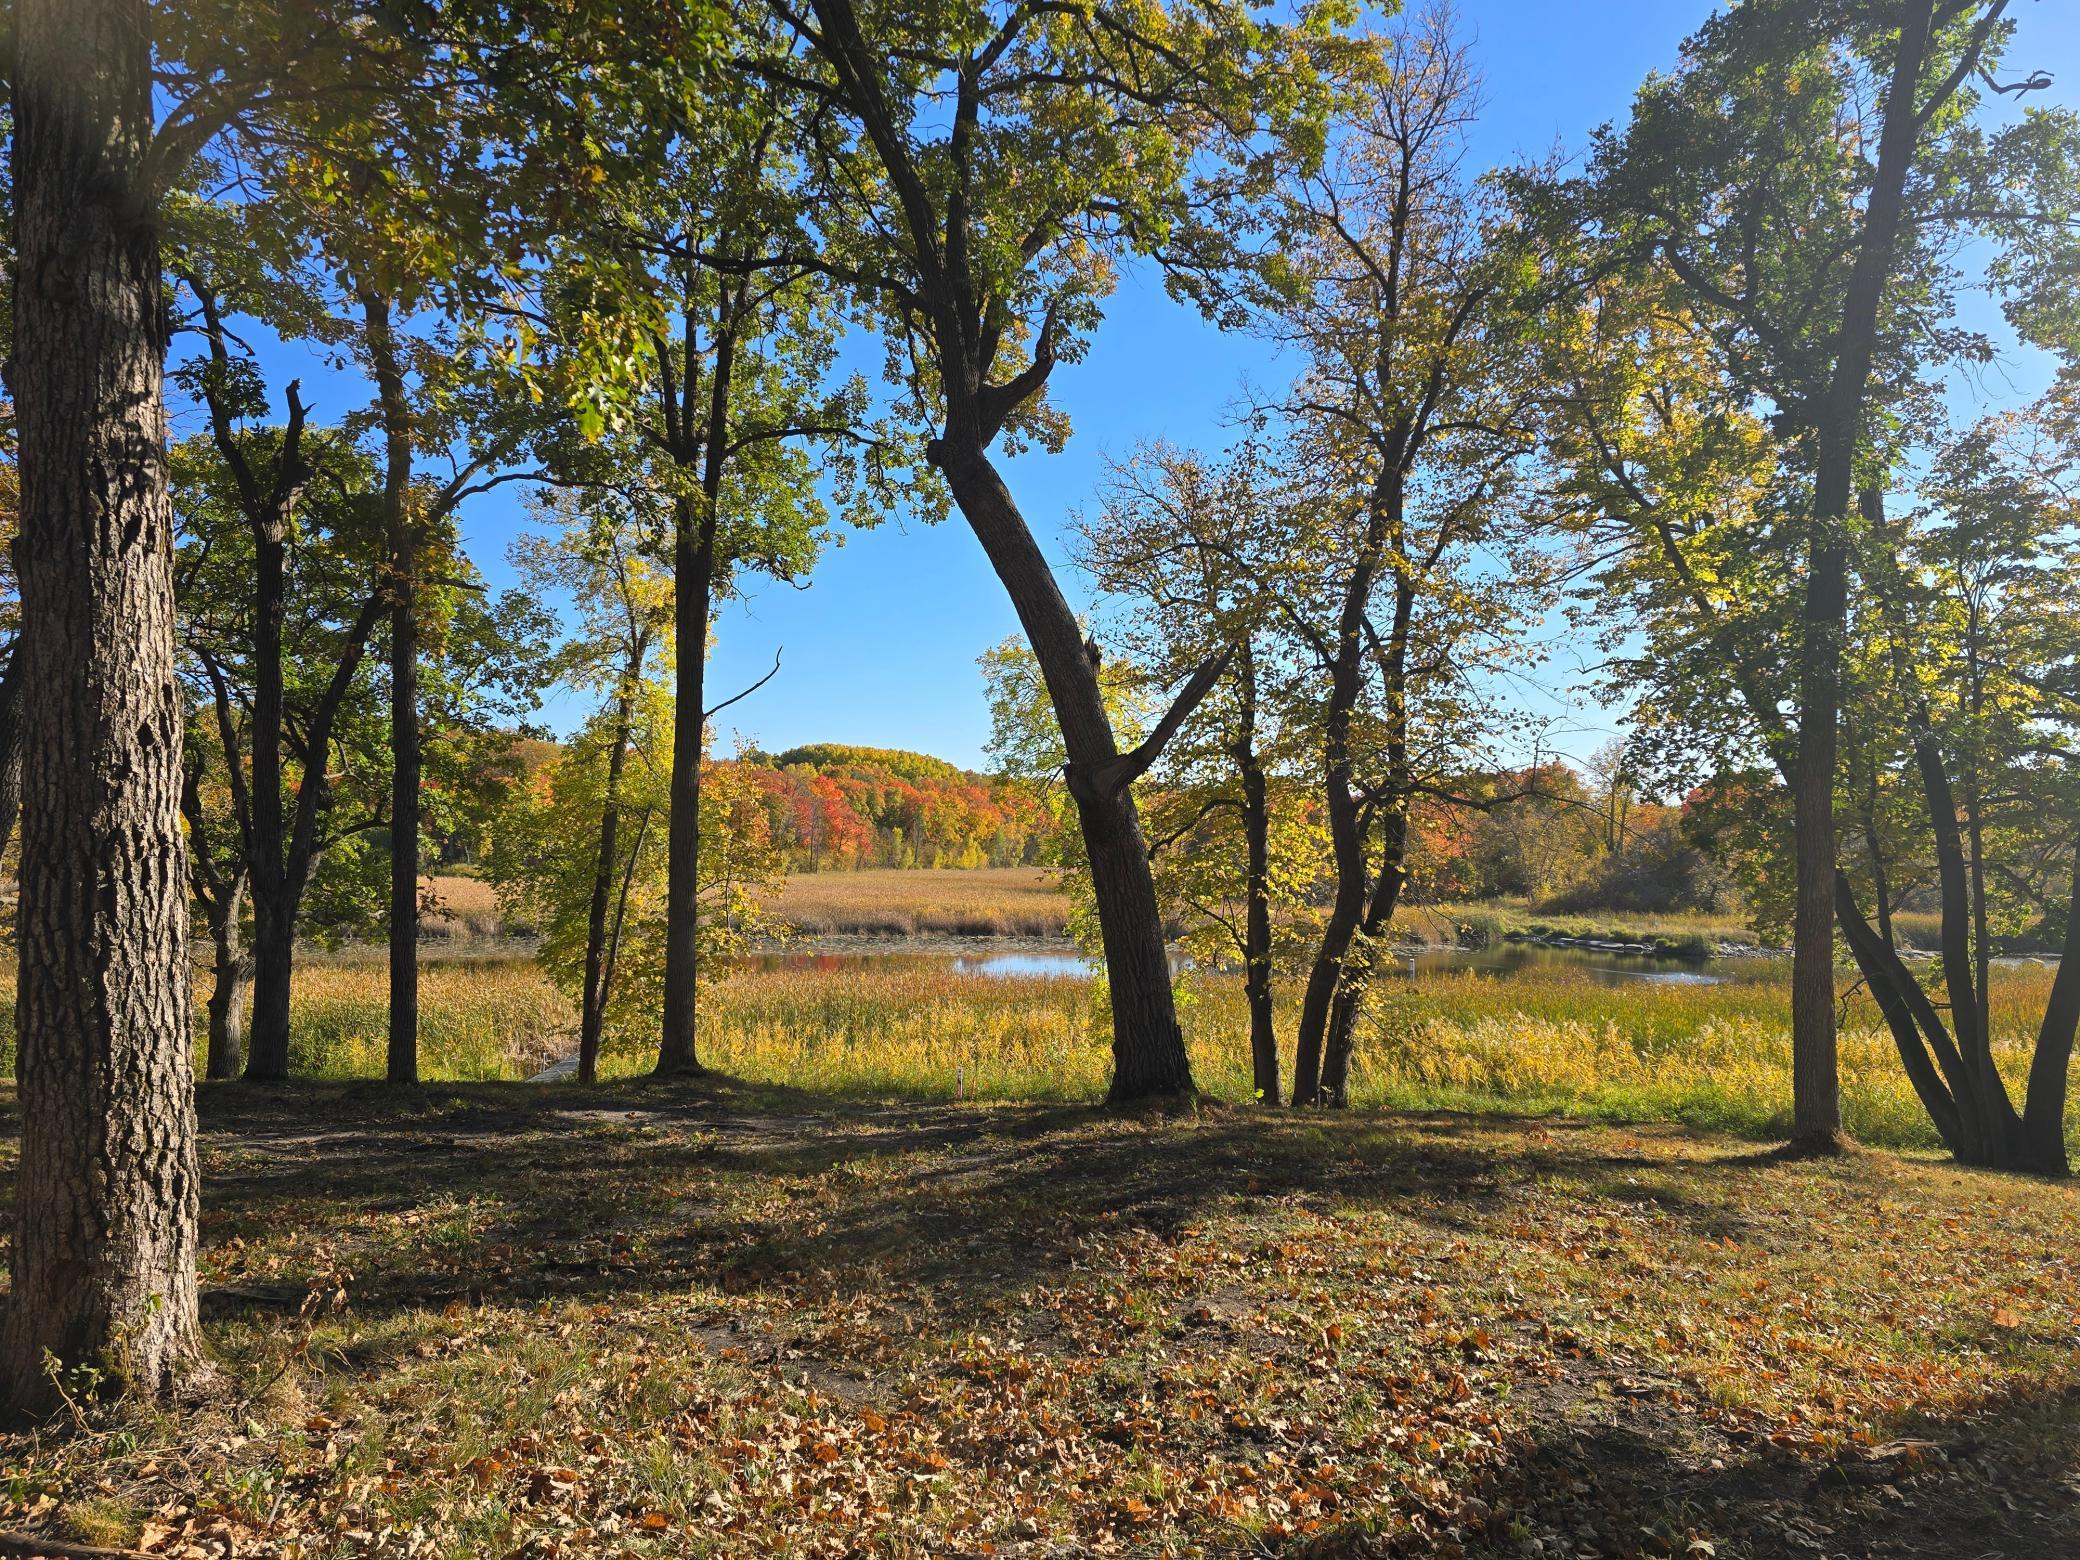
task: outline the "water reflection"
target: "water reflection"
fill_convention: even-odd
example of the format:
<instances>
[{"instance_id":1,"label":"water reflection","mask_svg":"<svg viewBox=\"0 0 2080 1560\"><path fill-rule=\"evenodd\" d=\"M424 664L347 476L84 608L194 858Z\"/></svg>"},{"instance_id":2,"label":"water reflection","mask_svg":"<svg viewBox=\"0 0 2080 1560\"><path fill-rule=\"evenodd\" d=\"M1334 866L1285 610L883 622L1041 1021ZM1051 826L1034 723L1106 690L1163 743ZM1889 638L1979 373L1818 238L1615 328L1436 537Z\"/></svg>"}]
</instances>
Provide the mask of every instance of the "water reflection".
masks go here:
<instances>
[{"instance_id":1,"label":"water reflection","mask_svg":"<svg viewBox=\"0 0 2080 1560\"><path fill-rule=\"evenodd\" d=\"M1567 967L1615 984L1634 982L1678 986L1784 980L1788 961L1766 956L1714 959L1708 968L1648 956L1591 949L1506 943L1484 949L1429 948L1397 950L1387 970L1403 977L1463 972L1505 978ZM894 949L809 947L746 955L742 967L764 971L795 970L834 974L849 971L947 970L959 975L981 978L1089 979L1095 965L1079 953L1065 949L1005 949L923 952ZM1183 969L1185 961L1173 955L1173 967Z\"/></svg>"}]
</instances>

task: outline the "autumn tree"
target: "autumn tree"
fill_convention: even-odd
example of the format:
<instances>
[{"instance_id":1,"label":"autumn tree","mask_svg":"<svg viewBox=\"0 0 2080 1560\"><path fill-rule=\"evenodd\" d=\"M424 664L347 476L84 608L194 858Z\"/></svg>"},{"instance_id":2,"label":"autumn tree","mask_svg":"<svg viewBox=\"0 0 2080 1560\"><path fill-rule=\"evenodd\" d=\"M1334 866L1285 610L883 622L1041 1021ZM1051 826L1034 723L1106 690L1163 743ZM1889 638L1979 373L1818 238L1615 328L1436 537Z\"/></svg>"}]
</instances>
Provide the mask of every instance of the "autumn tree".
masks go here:
<instances>
[{"instance_id":1,"label":"autumn tree","mask_svg":"<svg viewBox=\"0 0 2080 1560\"><path fill-rule=\"evenodd\" d=\"M1997 75L2014 29L2007 0L1752 0L1708 21L1686 44L1682 68L1643 87L1627 127L1601 135L1574 211L1609 241L1597 263L1665 268L1750 402L1763 409L1804 490L1796 497L1799 655L1782 714L1796 841L1793 1002L1794 1141L1821 1150L1840 1139L1833 965L1836 853L1834 803L1842 661L1859 490L1885 483L1898 458L1889 418L1927 366L1983 352L1977 338L1953 324L1956 246L1974 234L2003 246L1991 274L2009 290L2013 315L2028 329L2070 234L2063 195L2072 139L2069 115L2038 111L1999 129L1989 124L1979 83L2004 94L2048 85L2040 74L2006 82Z\"/></svg>"},{"instance_id":2,"label":"autumn tree","mask_svg":"<svg viewBox=\"0 0 2080 1560\"><path fill-rule=\"evenodd\" d=\"M1298 1014L1293 1103L1341 1103L1374 945L1390 924L1407 880L1411 806L1475 762L1494 712L1471 670L1508 644L1511 626L1532 617L1544 570L1510 530L1526 460L1535 447L1522 308L1512 296L1522 265L1490 199L1462 168L1479 86L1449 10L1436 7L1383 34L1343 71L1326 154L1314 159L1305 140L1283 154L1283 177L1264 203L1257 287L1245 294L1264 330L1295 348L1303 366L1285 407L1295 424L1293 465L1309 471L1318 496L1287 508L1288 526L1259 581L1311 668L1320 794L1333 865L1333 891ZM1492 552L1509 558L1501 569L1481 566Z\"/></svg>"},{"instance_id":3,"label":"autumn tree","mask_svg":"<svg viewBox=\"0 0 2080 1560\"><path fill-rule=\"evenodd\" d=\"M238 372L218 335L211 355L183 369L210 409L212 432L174 448L173 481L180 543L176 571L183 669L191 713L183 813L188 825L194 885L215 952L215 983L210 995L206 1075L235 1077L245 1064L245 1001L251 986L253 1049L286 1069L289 1050L289 993L298 920L314 870L334 845L373 826L379 816L365 787L383 766L369 748L375 691L365 653L380 616L371 465L338 428L310 427L297 400L289 424L268 424L256 377ZM249 948L241 928L248 899L254 927Z\"/></svg>"},{"instance_id":4,"label":"autumn tree","mask_svg":"<svg viewBox=\"0 0 2080 1560\"><path fill-rule=\"evenodd\" d=\"M604 703L575 741L588 752L560 754L548 782L554 828L564 830L572 786L596 783L599 793L577 986L580 1006L579 1082L593 1084L632 891L655 819L654 784L639 810L631 807L626 778L632 754L640 765L657 756L656 731L664 706L656 680L674 654L670 581L658 564L662 504L649 494L633 498L593 490L582 501L564 494L542 500L538 511L557 525L557 534L534 533L515 546L524 577L538 591L566 590L575 601L579 621L557 657L557 680L601 696ZM551 892L547 954L553 968L561 968L568 940L566 892ZM506 868L505 875L523 897L547 881L539 871ZM574 841L564 840L556 855L575 856ZM603 748L603 764L588 751Z\"/></svg>"},{"instance_id":5,"label":"autumn tree","mask_svg":"<svg viewBox=\"0 0 2080 1560\"><path fill-rule=\"evenodd\" d=\"M937 503L914 490L915 445L881 426L868 403L864 381L835 370L842 298L806 262L814 219L791 142L781 132L792 90L786 83L744 80L737 95L708 100L698 115L682 117L646 175L602 192L587 224L562 244L522 321L591 388L568 398L578 415L551 440L550 463L568 480L616 487L634 475L667 500L671 522L663 555L674 594L675 675L672 802L666 831L671 880L658 1064L660 1074L698 1070L699 833L705 749L707 647L717 610L749 575L796 581L812 567L834 517L867 526L905 496L929 519ZM629 342L626 374L594 375L588 347L604 311ZM770 29L739 17L753 49Z\"/></svg>"},{"instance_id":6,"label":"autumn tree","mask_svg":"<svg viewBox=\"0 0 2080 1560\"><path fill-rule=\"evenodd\" d=\"M1115 1102L1188 1093L1191 1075L1176 1019L1159 909L1132 786L1226 663L1218 657L1199 668L1143 743L1122 752L1079 624L991 452L1031 441L1057 446L1067 432L1044 398L1056 365L1079 357L1120 265L1138 255L1181 261L1202 245L1195 194L1223 148L1248 133L1287 80L1283 33L1240 6L1099 5L1076 11L997 0L976 0L925 14L850 0L772 5L777 46L746 53L735 65L750 79L789 86L795 105L789 127L818 206L817 269L871 303L890 340L890 366L915 424L934 429L927 455L1005 586L1042 673L1067 751L1066 786L1076 806L1101 922L1114 1029Z\"/></svg>"},{"instance_id":7,"label":"autumn tree","mask_svg":"<svg viewBox=\"0 0 2080 1560\"><path fill-rule=\"evenodd\" d=\"M1095 508L1079 527L1078 559L1100 590L1122 608L1111 651L1158 688L1175 685L1224 647L1232 650L1224 674L1164 750L1147 807L1158 897L1187 923L1186 942L1203 956L1237 958L1242 965L1255 1096L1269 1106L1282 1100L1273 986L1280 958L1311 919L1308 903L1322 846L1307 798L1290 780L1289 732L1282 716L1284 639L1260 588L1263 549L1287 533L1274 511L1292 498L1260 445L1247 440L1217 460L1158 443L1110 465Z\"/></svg>"}]
</instances>

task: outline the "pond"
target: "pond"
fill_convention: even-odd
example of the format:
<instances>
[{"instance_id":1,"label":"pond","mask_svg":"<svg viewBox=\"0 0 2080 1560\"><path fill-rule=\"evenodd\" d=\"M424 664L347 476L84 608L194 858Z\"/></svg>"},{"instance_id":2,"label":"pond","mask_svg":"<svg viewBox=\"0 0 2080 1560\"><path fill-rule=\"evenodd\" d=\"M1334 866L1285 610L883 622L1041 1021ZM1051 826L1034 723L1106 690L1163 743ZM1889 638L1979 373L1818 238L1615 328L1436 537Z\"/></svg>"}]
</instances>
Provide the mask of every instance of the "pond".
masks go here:
<instances>
[{"instance_id":1,"label":"pond","mask_svg":"<svg viewBox=\"0 0 2080 1560\"><path fill-rule=\"evenodd\" d=\"M1784 980L1788 974L1788 960L1765 955L1722 958L1699 964L1596 949L1505 942L1488 948L1407 948L1396 950L1388 970L1402 978L1463 971L1503 978L1556 969L1578 969L1595 979L1619 983L1643 982L1666 985L1707 985ZM743 967L765 971L794 970L840 973L850 970L938 970L980 978L1050 978L1084 980L1093 975L1093 963L1071 948L1040 947L918 951L894 945L832 947L814 945L750 954L741 961Z\"/></svg>"}]
</instances>

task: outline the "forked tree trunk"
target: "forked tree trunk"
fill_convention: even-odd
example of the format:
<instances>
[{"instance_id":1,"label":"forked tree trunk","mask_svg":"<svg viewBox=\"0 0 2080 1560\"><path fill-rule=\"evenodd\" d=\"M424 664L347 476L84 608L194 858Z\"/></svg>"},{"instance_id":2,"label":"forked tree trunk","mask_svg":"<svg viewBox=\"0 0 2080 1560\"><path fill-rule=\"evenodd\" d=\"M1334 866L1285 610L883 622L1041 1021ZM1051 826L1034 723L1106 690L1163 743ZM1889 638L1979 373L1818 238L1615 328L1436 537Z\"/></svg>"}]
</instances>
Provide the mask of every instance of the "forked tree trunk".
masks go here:
<instances>
[{"instance_id":1,"label":"forked tree trunk","mask_svg":"<svg viewBox=\"0 0 2080 1560\"><path fill-rule=\"evenodd\" d=\"M185 845L180 824L183 719L175 682L172 544L162 395L165 340L155 202L141 170L152 136L150 8L138 0L22 0L15 8L13 179L18 260L12 381L19 421L20 534L16 549L23 622L23 841L18 922L17 1071L22 1124L8 1308L0 1337L0 1367L15 1405L40 1409L55 1395L47 1367L97 1366L109 1384L148 1393L172 1387L202 1362L195 1273L198 1216Z\"/></svg>"},{"instance_id":2,"label":"forked tree trunk","mask_svg":"<svg viewBox=\"0 0 2080 1560\"><path fill-rule=\"evenodd\" d=\"M250 884L254 915L252 1016L245 1076L250 1081L280 1081L288 1078L290 1054L290 1007L295 937L302 899L319 853L318 822L327 802L326 764L338 713L358 672L388 593L376 592L364 603L316 709L308 716L302 735L303 764L296 790L293 818L283 839L278 817L272 846L265 827L255 828L255 864ZM279 859L281 870L270 876L259 871L259 863Z\"/></svg>"},{"instance_id":3,"label":"forked tree trunk","mask_svg":"<svg viewBox=\"0 0 2080 1560\"><path fill-rule=\"evenodd\" d=\"M1324 1051L1337 992L1343 980L1346 960L1363 914L1365 895L1364 833L1358 801L1352 791L1352 768L1348 750L1350 714L1355 704L1356 668L1333 675L1324 746L1324 814L1330 837L1334 880L1333 895L1304 990L1297 1037L1292 1103L1300 1107L1323 1103L1322 1074Z\"/></svg>"},{"instance_id":4,"label":"forked tree trunk","mask_svg":"<svg viewBox=\"0 0 2080 1560\"><path fill-rule=\"evenodd\" d=\"M1113 1024L1114 1075L1108 1097L1116 1104L1190 1095L1194 1085L1175 1008L1168 956L1148 851L1129 782L1114 783L1121 757L1084 634L1006 486L983 450L935 441L933 458L1009 595L1047 687L1067 751L1067 788L1076 804L1100 926Z\"/></svg>"},{"instance_id":5,"label":"forked tree trunk","mask_svg":"<svg viewBox=\"0 0 2080 1560\"><path fill-rule=\"evenodd\" d=\"M1323 1102L1341 1107L1349 1103L1349 1078L1359 1013L1376 965L1378 942L1390 926L1407 879L1408 824L1406 812L1391 811L1383 821L1380 864L1356 941L1357 947L1348 962L1331 1007L1325 1047L1322 1086Z\"/></svg>"}]
</instances>

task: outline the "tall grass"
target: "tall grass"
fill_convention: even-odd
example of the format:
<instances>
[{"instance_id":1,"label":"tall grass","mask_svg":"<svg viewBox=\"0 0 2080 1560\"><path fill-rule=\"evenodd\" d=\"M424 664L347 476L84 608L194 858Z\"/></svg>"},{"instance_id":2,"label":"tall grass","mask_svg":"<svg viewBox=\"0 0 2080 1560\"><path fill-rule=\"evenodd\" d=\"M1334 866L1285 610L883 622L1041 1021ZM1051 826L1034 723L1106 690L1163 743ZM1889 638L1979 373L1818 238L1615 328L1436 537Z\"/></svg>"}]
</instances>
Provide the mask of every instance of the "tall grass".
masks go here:
<instances>
[{"instance_id":1,"label":"tall grass","mask_svg":"<svg viewBox=\"0 0 2080 1560\"><path fill-rule=\"evenodd\" d=\"M1460 971L1379 983L1352 1068L1354 1103L1409 1109L1448 1108L1564 1113L1612 1119L1676 1119L1761 1138L1782 1135L1790 1124L1789 994L1779 980L1731 981L1717 985L1611 984L1578 967L1525 969L1504 980ZM923 961L872 968L743 970L715 986L704 1001L703 1058L733 1075L824 1091L919 1098L1098 1099L1110 1078L1109 1031L1093 986L1062 978L977 979ZM1841 1050L1845 1122L1864 1141L1902 1148L1940 1147L1868 999L1846 991ZM1239 1102L1251 1096L1246 1013L1238 983L1227 977L1199 975L1180 985L1181 1016L1196 1078L1205 1092ZM1991 1002L1995 1052L2018 1098L2052 971L2026 966L1997 970ZM649 1064L643 1044L609 1049L608 1070L631 1074ZM1284 992L1282 1014L1291 1016L1298 993Z\"/></svg>"},{"instance_id":2,"label":"tall grass","mask_svg":"<svg viewBox=\"0 0 2080 1560\"><path fill-rule=\"evenodd\" d=\"M575 1014L531 959L504 958L428 960L420 968L421 1074L429 1080L478 1081L526 1077L574 1048ZM386 1068L388 972L379 961L300 957L291 996L290 1068L294 1076L335 1079L381 1078ZM0 1067L13 1072L15 975L10 963L0 975ZM205 976L198 978L195 1000L197 1073L201 1073L204 1051Z\"/></svg>"},{"instance_id":3,"label":"tall grass","mask_svg":"<svg viewBox=\"0 0 2080 1560\"><path fill-rule=\"evenodd\" d=\"M1354 1104L1559 1113L1614 1119L1676 1119L1764 1138L1787 1130L1790 1092L1788 996L1782 979L1760 978L1708 984L1608 983L1581 966L1527 966L1504 978L1457 970L1378 982L1353 1065ZM1112 1067L1101 985L1071 976L975 977L922 954L816 967L742 967L704 990L699 1041L705 1064L748 1080L854 1096L1089 1101L1103 1097ZM572 1010L528 959L453 959L426 962L421 972L422 1074L432 1080L521 1079L574 1048ZM379 962L304 961L292 1001L292 1068L304 1077L381 1077L384 1061L387 975ZM1845 989L1841 1052L1845 1122L1862 1141L1910 1149L1939 1146L1868 999ZM1180 981L1180 1014L1199 1087L1217 1097L1243 1102L1251 1096L1245 1003L1233 977L1198 972ZM2018 1098L2053 970L2028 965L1996 970L1991 1003L1996 1056ZM652 1066L654 1037L647 1027L609 1038L601 1069L609 1076L638 1074ZM0 1050L12 1066L12 977L0 975ZM1298 992L1281 991L1281 1022L1290 1024Z\"/></svg>"},{"instance_id":4,"label":"tall grass","mask_svg":"<svg viewBox=\"0 0 2080 1560\"><path fill-rule=\"evenodd\" d=\"M792 875L769 907L803 935L908 936L922 935L1057 938L1066 935L1070 903L1053 872L1033 867L961 869L877 869Z\"/></svg>"}]
</instances>

